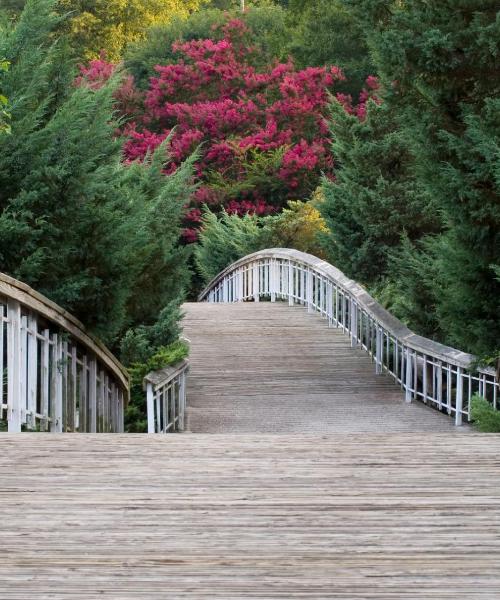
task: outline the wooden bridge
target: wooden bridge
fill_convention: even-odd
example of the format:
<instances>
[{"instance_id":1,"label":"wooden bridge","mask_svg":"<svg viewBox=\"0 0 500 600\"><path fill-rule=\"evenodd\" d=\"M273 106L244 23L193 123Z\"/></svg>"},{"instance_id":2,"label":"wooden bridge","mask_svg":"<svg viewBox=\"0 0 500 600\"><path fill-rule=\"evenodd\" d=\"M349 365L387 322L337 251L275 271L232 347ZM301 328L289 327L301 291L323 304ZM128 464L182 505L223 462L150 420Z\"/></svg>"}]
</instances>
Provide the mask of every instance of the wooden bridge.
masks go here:
<instances>
[{"instance_id":1,"label":"wooden bridge","mask_svg":"<svg viewBox=\"0 0 500 600\"><path fill-rule=\"evenodd\" d=\"M469 369L473 357L416 336L374 302L365 291L326 263L294 251L270 250L243 259L219 275L195 303L185 305L185 333L191 344L189 375L187 362L151 375L146 380L149 429L158 432L186 430L180 435L136 435L119 433L126 387L121 366L68 316L16 282L0 279L1 360L7 375L1 407L15 430L36 426L53 431L91 431L79 434L0 434L0 600L97 600L282 598L286 599L497 600L500 587L500 436L477 434L468 424L471 394L478 392L496 405L499 384L493 371ZM64 337L56 328L74 328L74 338ZM11 376L14 367L22 384Z\"/></svg>"}]
</instances>

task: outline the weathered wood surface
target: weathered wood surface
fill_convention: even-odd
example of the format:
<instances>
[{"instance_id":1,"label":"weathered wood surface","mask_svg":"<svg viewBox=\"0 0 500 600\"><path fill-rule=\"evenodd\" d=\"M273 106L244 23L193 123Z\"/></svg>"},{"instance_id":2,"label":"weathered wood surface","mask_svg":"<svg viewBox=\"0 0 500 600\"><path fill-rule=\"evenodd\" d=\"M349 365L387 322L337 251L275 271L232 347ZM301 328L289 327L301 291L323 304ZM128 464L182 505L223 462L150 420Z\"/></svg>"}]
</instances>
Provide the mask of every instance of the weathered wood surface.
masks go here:
<instances>
[{"instance_id":1,"label":"weathered wood surface","mask_svg":"<svg viewBox=\"0 0 500 600\"><path fill-rule=\"evenodd\" d=\"M191 342L187 427L191 432L222 433L302 433L450 431L454 429L453 419L416 401L411 404L405 403L403 391L386 375L376 375L374 364L363 350L351 348L349 338L339 330L327 326L326 321L316 314L310 314L301 306L290 307L284 303L261 302L228 304L194 303L185 304L184 333ZM470 431L468 427L461 427L462 432Z\"/></svg>"},{"instance_id":2,"label":"weathered wood surface","mask_svg":"<svg viewBox=\"0 0 500 600\"><path fill-rule=\"evenodd\" d=\"M188 598L217 600L293 598L355 600L367 599L402 600L497 600L500 587L500 436L448 434L379 434L322 436L182 435L167 436L71 434L48 436L38 434L0 435L1 476L0 497L0 597L4 600L143 600Z\"/></svg>"}]
</instances>

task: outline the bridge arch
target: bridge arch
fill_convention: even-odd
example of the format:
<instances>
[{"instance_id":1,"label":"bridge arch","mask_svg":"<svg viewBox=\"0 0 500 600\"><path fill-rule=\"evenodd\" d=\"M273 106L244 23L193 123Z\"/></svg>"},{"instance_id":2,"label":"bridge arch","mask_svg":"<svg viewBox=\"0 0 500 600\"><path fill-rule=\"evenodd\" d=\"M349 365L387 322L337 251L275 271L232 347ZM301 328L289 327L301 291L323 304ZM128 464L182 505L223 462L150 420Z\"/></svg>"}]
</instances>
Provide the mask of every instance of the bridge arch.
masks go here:
<instances>
[{"instance_id":1,"label":"bridge arch","mask_svg":"<svg viewBox=\"0 0 500 600\"><path fill-rule=\"evenodd\" d=\"M387 311L360 285L329 263L306 253L291 249L273 248L251 254L233 263L216 276L199 295L198 301L225 303L252 301L258 302L263 298L304 305L309 312L318 312L327 319L329 326L339 328L350 338L352 347L361 347L372 356L377 374L387 373L399 383L404 391L406 401L419 400L453 416L457 425L470 418L470 401L475 392L486 398L497 408L499 382L493 369L474 367L475 357L469 354L418 335Z\"/></svg>"}]
</instances>

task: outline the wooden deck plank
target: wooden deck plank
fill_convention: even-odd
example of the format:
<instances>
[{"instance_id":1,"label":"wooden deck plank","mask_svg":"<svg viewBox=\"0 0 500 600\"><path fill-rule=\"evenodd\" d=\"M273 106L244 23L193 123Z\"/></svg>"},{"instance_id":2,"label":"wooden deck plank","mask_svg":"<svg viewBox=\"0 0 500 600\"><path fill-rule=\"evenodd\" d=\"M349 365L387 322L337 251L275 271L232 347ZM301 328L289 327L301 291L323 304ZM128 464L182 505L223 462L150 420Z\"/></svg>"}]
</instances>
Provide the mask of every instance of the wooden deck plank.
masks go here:
<instances>
[{"instance_id":1,"label":"wooden deck plank","mask_svg":"<svg viewBox=\"0 0 500 600\"><path fill-rule=\"evenodd\" d=\"M230 304L185 303L184 332L191 342L191 369L188 381L188 413L187 426L192 432L213 433L305 433L438 431L452 431L455 427L452 419L418 402L408 405L400 388L389 375L376 376L373 362L363 350L351 348L349 338L336 328L328 328L326 321L316 314L310 314L301 306L289 307L287 302Z\"/></svg>"},{"instance_id":2,"label":"wooden deck plank","mask_svg":"<svg viewBox=\"0 0 500 600\"><path fill-rule=\"evenodd\" d=\"M0 597L4 600L83 600L96 599L131 600L177 598L212 599L264 598L438 600L497 600L500 587L500 436L447 434L227 435L42 435L38 434L0 435L1 478L0 495Z\"/></svg>"}]
</instances>

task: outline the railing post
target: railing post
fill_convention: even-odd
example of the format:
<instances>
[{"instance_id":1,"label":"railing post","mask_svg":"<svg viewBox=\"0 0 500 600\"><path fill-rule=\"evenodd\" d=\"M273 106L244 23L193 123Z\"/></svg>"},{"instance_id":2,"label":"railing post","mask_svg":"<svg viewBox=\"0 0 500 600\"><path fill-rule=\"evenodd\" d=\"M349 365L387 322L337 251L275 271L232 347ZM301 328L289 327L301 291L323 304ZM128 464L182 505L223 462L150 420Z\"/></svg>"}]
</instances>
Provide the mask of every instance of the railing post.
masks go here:
<instances>
[{"instance_id":1,"label":"railing post","mask_svg":"<svg viewBox=\"0 0 500 600\"><path fill-rule=\"evenodd\" d=\"M355 302L353 298L351 298L350 307L350 327L351 347L357 347L357 333L358 327L357 312L357 308Z\"/></svg>"},{"instance_id":2,"label":"railing post","mask_svg":"<svg viewBox=\"0 0 500 600\"><path fill-rule=\"evenodd\" d=\"M306 298L307 308L308 312L312 312L313 308L312 303L313 305L313 279L311 271L308 269L306 273Z\"/></svg>"},{"instance_id":3,"label":"railing post","mask_svg":"<svg viewBox=\"0 0 500 600\"><path fill-rule=\"evenodd\" d=\"M236 300L239 302L243 301L244 294L243 283L243 269L239 267L238 271L237 282L238 280L237 290L238 290L237 294L238 296Z\"/></svg>"},{"instance_id":4,"label":"railing post","mask_svg":"<svg viewBox=\"0 0 500 600\"><path fill-rule=\"evenodd\" d=\"M253 295L254 302L259 302L260 298L260 282L259 263L254 263L252 270Z\"/></svg>"},{"instance_id":5,"label":"railing post","mask_svg":"<svg viewBox=\"0 0 500 600\"><path fill-rule=\"evenodd\" d=\"M21 317L21 308L19 302L12 300L8 300L7 307L7 316L8 320L7 329L8 334L7 343L7 361L8 383L7 401L8 407L7 415L8 421L8 431L15 433L21 432L22 415L21 414L21 367L20 360L21 348L20 339Z\"/></svg>"},{"instance_id":6,"label":"railing post","mask_svg":"<svg viewBox=\"0 0 500 600\"><path fill-rule=\"evenodd\" d=\"M32 430L36 428L37 382L38 357L37 346L37 334L38 330L36 317L31 313L28 320L28 327L31 332L28 336L28 407L30 412L29 419L29 426Z\"/></svg>"},{"instance_id":7,"label":"railing post","mask_svg":"<svg viewBox=\"0 0 500 600\"><path fill-rule=\"evenodd\" d=\"M62 356L62 342L58 336L54 336L54 362L53 366L54 378L54 396L53 417L51 431L57 433L62 433L63 429L63 391Z\"/></svg>"},{"instance_id":8,"label":"railing post","mask_svg":"<svg viewBox=\"0 0 500 600\"><path fill-rule=\"evenodd\" d=\"M289 306L293 306L294 304L294 297L295 293L294 286L294 274L293 270L292 263L290 260L288 263L288 300Z\"/></svg>"},{"instance_id":9,"label":"railing post","mask_svg":"<svg viewBox=\"0 0 500 600\"><path fill-rule=\"evenodd\" d=\"M96 433L97 429L97 366L95 358L90 359L89 372L89 392L88 390L89 398L88 402L89 406L89 433Z\"/></svg>"},{"instance_id":10,"label":"railing post","mask_svg":"<svg viewBox=\"0 0 500 600\"><path fill-rule=\"evenodd\" d=\"M186 372L182 372L180 379L179 400L179 427L180 431L184 431L185 425L185 420L186 398Z\"/></svg>"},{"instance_id":11,"label":"railing post","mask_svg":"<svg viewBox=\"0 0 500 600\"><path fill-rule=\"evenodd\" d=\"M462 425L463 396L463 379L462 375L463 371L461 367L457 367L457 372L456 401L455 406L456 410L455 417L455 425L458 426Z\"/></svg>"},{"instance_id":12,"label":"railing post","mask_svg":"<svg viewBox=\"0 0 500 600\"><path fill-rule=\"evenodd\" d=\"M278 288L278 267L276 259L271 259L269 263L269 289L271 302L276 302L276 292Z\"/></svg>"},{"instance_id":13,"label":"railing post","mask_svg":"<svg viewBox=\"0 0 500 600\"><path fill-rule=\"evenodd\" d=\"M154 404L154 400L153 385L148 382L146 387L147 405L148 432L150 434L155 433L155 423Z\"/></svg>"},{"instance_id":14,"label":"railing post","mask_svg":"<svg viewBox=\"0 0 500 600\"><path fill-rule=\"evenodd\" d=\"M375 356L376 370L376 374L382 374L383 370L382 365L382 346L383 338L382 331L380 327L376 327L376 343Z\"/></svg>"},{"instance_id":15,"label":"railing post","mask_svg":"<svg viewBox=\"0 0 500 600\"><path fill-rule=\"evenodd\" d=\"M405 386L404 384L405 390L405 400L408 404L412 402L412 375L413 371L412 366L412 359L410 349L406 347L405 355L406 353L406 363Z\"/></svg>"}]
</instances>

